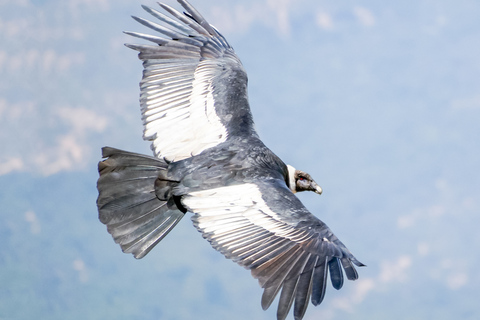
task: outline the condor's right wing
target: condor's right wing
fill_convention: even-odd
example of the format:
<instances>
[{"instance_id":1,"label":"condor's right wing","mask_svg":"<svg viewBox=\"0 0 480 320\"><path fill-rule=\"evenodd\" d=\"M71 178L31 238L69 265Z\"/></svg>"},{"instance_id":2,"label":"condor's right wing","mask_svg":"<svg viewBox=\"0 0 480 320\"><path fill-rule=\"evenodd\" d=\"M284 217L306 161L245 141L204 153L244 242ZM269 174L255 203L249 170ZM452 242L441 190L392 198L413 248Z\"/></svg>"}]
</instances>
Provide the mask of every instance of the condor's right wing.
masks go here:
<instances>
[{"instance_id":1,"label":"condor's right wing","mask_svg":"<svg viewBox=\"0 0 480 320\"><path fill-rule=\"evenodd\" d=\"M159 21L161 25L135 16L135 20L163 36L126 32L129 35L151 41L154 45L126 45L140 52L139 57L143 62L144 68L142 80L140 84L141 92L140 98L144 129L144 139L152 141L152 148L156 156L171 161L178 161L198 154L227 140L231 137L245 134L256 135L247 97L247 75L240 61L232 48L220 33L215 29L186 1L178 0L187 12L183 14L164 4L159 4L170 16L148 7L142 7Z\"/></svg>"}]
</instances>

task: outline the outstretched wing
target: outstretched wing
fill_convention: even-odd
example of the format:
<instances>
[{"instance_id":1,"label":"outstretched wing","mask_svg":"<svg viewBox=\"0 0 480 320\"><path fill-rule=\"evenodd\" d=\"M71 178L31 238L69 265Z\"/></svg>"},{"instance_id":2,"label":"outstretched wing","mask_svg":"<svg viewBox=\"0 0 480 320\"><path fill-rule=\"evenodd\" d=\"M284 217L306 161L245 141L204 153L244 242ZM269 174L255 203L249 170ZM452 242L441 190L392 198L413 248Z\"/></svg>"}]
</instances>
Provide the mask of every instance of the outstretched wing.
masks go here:
<instances>
[{"instance_id":1,"label":"outstretched wing","mask_svg":"<svg viewBox=\"0 0 480 320\"><path fill-rule=\"evenodd\" d=\"M188 210L196 214L191 218L197 228L214 248L230 259L250 270L263 288L262 307L267 310L281 288L277 315L278 319L285 319L294 301L294 319L301 319L305 313L310 296L314 305L320 304L323 299L326 287L326 281L329 269L333 288L340 289L343 284L342 265L348 279L353 280L359 278L352 263L362 266L325 224L309 212L298 199L285 185L284 181L270 180L193 192L183 197L182 202Z\"/></svg>"},{"instance_id":2,"label":"outstretched wing","mask_svg":"<svg viewBox=\"0 0 480 320\"><path fill-rule=\"evenodd\" d=\"M256 135L247 99L247 75L239 59L221 34L215 29L186 1L178 0L187 12L183 14L164 4L158 4L174 18L169 17L154 9L143 6L146 11L161 21L162 25L141 18L133 17L140 23L166 37L162 37L130 32L125 33L151 41L157 45L126 45L140 52L138 57L144 61L143 79L140 84L141 90L140 100L144 126L144 139L152 141L152 148L156 156L172 161L178 161L198 154L207 149L226 141L229 137L244 134Z\"/></svg>"}]
</instances>

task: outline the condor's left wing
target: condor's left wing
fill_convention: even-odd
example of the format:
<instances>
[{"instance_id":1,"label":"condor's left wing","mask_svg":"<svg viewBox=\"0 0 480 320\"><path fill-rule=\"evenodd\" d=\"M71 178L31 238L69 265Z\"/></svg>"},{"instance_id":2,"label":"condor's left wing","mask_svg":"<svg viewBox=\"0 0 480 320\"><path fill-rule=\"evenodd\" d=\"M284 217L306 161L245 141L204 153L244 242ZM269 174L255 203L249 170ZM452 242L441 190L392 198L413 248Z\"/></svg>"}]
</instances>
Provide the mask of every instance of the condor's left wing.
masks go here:
<instances>
[{"instance_id":1,"label":"condor's left wing","mask_svg":"<svg viewBox=\"0 0 480 320\"><path fill-rule=\"evenodd\" d=\"M245 268L250 269L253 277L257 278L264 291L262 298L262 307L267 310L277 294L281 290L277 313L278 319L285 319L293 303L295 319L301 319L305 312L310 298L314 305L320 304L325 294L327 276L329 269L333 288L340 289L343 284L342 265L348 279L356 280L358 275L353 265L363 266L323 222L310 213L292 192L288 189L283 181L271 180L222 187L189 193L182 198L183 205L190 211L196 214L191 218L197 228L215 249Z\"/></svg>"}]
</instances>

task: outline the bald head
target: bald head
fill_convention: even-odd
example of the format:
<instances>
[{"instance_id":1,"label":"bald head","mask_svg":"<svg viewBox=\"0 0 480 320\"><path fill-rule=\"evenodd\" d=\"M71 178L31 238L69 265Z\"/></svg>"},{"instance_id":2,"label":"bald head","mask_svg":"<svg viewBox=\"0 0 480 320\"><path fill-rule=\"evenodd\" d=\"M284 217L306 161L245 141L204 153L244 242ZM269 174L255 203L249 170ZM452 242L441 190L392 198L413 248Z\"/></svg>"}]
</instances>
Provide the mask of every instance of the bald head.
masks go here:
<instances>
[{"instance_id":1,"label":"bald head","mask_svg":"<svg viewBox=\"0 0 480 320\"><path fill-rule=\"evenodd\" d=\"M288 164L288 177L289 187L293 193L304 191L312 191L318 194L322 194L322 189L312 178L308 173L296 169Z\"/></svg>"}]
</instances>

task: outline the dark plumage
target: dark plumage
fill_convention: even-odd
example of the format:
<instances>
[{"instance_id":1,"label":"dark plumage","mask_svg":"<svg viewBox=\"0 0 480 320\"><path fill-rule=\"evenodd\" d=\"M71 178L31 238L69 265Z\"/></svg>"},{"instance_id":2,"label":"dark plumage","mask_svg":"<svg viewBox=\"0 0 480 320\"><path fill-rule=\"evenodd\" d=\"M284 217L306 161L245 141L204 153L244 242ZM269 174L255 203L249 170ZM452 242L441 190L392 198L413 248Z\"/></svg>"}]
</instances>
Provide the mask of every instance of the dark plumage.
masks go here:
<instances>
[{"instance_id":1,"label":"dark plumage","mask_svg":"<svg viewBox=\"0 0 480 320\"><path fill-rule=\"evenodd\" d=\"M162 25L134 17L137 21L167 38L131 32L126 34L153 42L155 45L126 45L138 51L144 67L140 99L145 130L144 139L151 141L155 157L146 156L107 147L103 148L103 157L107 159L99 163L98 200L99 218L125 253L131 253L137 258L142 258L189 212L193 213L192 220L195 226L217 251L249 270L264 289L261 304L266 310L280 291L277 319L285 319L292 305L295 319L303 319L310 298L314 305L320 304L324 297L328 272L334 288L339 289L343 286L343 269L348 279L353 280L359 278L353 265L362 266L326 225L307 210L293 193L303 191L311 191L321 194L322 190L308 174L288 166L262 143L255 130L247 96L247 75L238 57L222 35L213 27L186 1L178 0L187 12L183 14L164 4L159 4L171 17L151 8L143 8L160 21Z\"/></svg>"}]
</instances>

